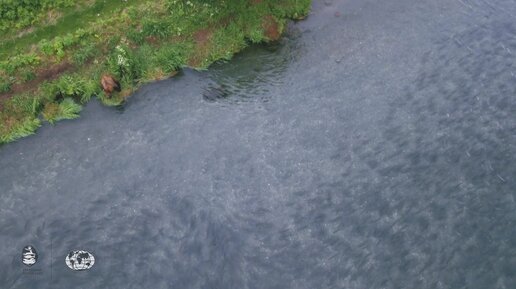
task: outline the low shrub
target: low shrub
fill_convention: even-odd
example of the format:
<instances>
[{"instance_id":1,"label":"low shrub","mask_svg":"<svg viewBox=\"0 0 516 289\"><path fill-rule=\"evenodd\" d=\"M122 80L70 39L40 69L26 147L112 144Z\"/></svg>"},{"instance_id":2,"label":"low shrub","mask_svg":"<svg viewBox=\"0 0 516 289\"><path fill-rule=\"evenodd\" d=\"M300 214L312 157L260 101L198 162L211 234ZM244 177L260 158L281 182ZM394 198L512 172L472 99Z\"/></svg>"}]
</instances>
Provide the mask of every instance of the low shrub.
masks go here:
<instances>
[{"instance_id":1,"label":"low shrub","mask_svg":"<svg viewBox=\"0 0 516 289\"><path fill-rule=\"evenodd\" d=\"M21 75L21 78L22 82L27 82L32 80L36 78L36 74L32 71L28 70L24 70Z\"/></svg>"},{"instance_id":2,"label":"low shrub","mask_svg":"<svg viewBox=\"0 0 516 289\"><path fill-rule=\"evenodd\" d=\"M1 119L2 123L0 125L0 144L3 144L14 141L21 138L31 135L41 126L41 122L38 118L34 117L28 117L21 119L17 119L12 117L8 117L10 118Z\"/></svg>"},{"instance_id":3,"label":"low shrub","mask_svg":"<svg viewBox=\"0 0 516 289\"><path fill-rule=\"evenodd\" d=\"M179 70L183 66L184 66L187 60L187 56L186 54L187 48L183 45L165 45L157 51L154 62L158 66L162 68L165 73L170 73Z\"/></svg>"},{"instance_id":4,"label":"low shrub","mask_svg":"<svg viewBox=\"0 0 516 289\"><path fill-rule=\"evenodd\" d=\"M2 93L9 92L11 90L12 82L6 79L0 78L0 93Z\"/></svg>"},{"instance_id":5,"label":"low shrub","mask_svg":"<svg viewBox=\"0 0 516 289\"><path fill-rule=\"evenodd\" d=\"M58 36L51 40L43 39L39 41L38 46L41 52L45 54L50 56L52 55L56 56L61 60L65 55L66 50L70 48L78 45L83 43L87 48L89 41L88 36L92 35L92 33L84 29L79 29L74 33L69 33L63 36Z\"/></svg>"},{"instance_id":6,"label":"low shrub","mask_svg":"<svg viewBox=\"0 0 516 289\"><path fill-rule=\"evenodd\" d=\"M277 5L271 6L271 8L275 16L279 18L284 18L301 19L305 17L309 13L311 5L311 0L296 0L294 1L288 1L288 5L284 4Z\"/></svg>"},{"instance_id":7,"label":"low shrub","mask_svg":"<svg viewBox=\"0 0 516 289\"><path fill-rule=\"evenodd\" d=\"M82 109L81 105L77 104L72 98L66 98L58 104L56 103L50 103L46 105L42 112L43 117L50 123L53 124L57 121L67 119L74 119L79 117L79 114Z\"/></svg>"},{"instance_id":8,"label":"low shrub","mask_svg":"<svg viewBox=\"0 0 516 289\"><path fill-rule=\"evenodd\" d=\"M129 28L126 33L126 37L131 41L136 44L139 45L143 44L145 40L145 38L144 34L133 27L134 28Z\"/></svg>"},{"instance_id":9,"label":"low shrub","mask_svg":"<svg viewBox=\"0 0 516 289\"><path fill-rule=\"evenodd\" d=\"M100 89L98 82L93 79L87 79L77 74L71 74L69 75L64 75L57 79L51 82L48 82L42 85L42 91L44 102L49 103L59 101L65 98L72 98L82 103L86 102L93 96L99 93Z\"/></svg>"},{"instance_id":10,"label":"low shrub","mask_svg":"<svg viewBox=\"0 0 516 289\"><path fill-rule=\"evenodd\" d=\"M5 31L14 28L23 28L31 25L44 15L45 12L51 9L71 6L75 4L75 0L2 0L0 3L0 31Z\"/></svg>"},{"instance_id":11,"label":"low shrub","mask_svg":"<svg viewBox=\"0 0 516 289\"><path fill-rule=\"evenodd\" d=\"M39 110L41 103L41 99L39 95L25 94L19 94L10 98L3 103L2 113L13 115L20 115L24 116L27 115L36 116Z\"/></svg>"},{"instance_id":12,"label":"low shrub","mask_svg":"<svg viewBox=\"0 0 516 289\"><path fill-rule=\"evenodd\" d=\"M51 102L53 103L48 103L45 105L43 110L42 113L43 118L48 121L48 122L53 124L56 120L59 113L59 104L57 103Z\"/></svg>"},{"instance_id":13,"label":"low shrub","mask_svg":"<svg viewBox=\"0 0 516 289\"><path fill-rule=\"evenodd\" d=\"M235 53L248 45L245 40L246 38L244 33L240 27L236 23L232 22L224 29L219 30L214 34L213 47L213 52L208 60L208 64L218 59L222 59L227 60L231 59L234 54Z\"/></svg>"},{"instance_id":14,"label":"low shrub","mask_svg":"<svg viewBox=\"0 0 516 289\"><path fill-rule=\"evenodd\" d=\"M83 65L86 61L94 56L97 50L97 48L95 44L94 43L90 43L82 47L73 53L72 57L72 61L76 64L79 65Z\"/></svg>"},{"instance_id":15,"label":"low shrub","mask_svg":"<svg viewBox=\"0 0 516 289\"><path fill-rule=\"evenodd\" d=\"M115 50L108 58L106 62L107 70L123 83L132 85L140 80L143 74L146 67L149 55L144 55L141 53L135 52L124 45L117 45Z\"/></svg>"},{"instance_id":16,"label":"low shrub","mask_svg":"<svg viewBox=\"0 0 516 289\"><path fill-rule=\"evenodd\" d=\"M20 138L33 134L41 124L41 123L37 116L41 106L40 98L37 95L21 94L12 97L2 102L3 109L0 112L0 144L11 142Z\"/></svg>"},{"instance_id":17,"label":"low shrub","mask_svg":"<svg viewBox=\"0 0 516 289\"><path fill-rule=\"evenodd\" d=\"M169 36L171 30L170 27L171 26L167 21L159 20L161 21L151 20L144 20L143 24L141 25L143 26L142 31L143 35L148 36L154 36L162 38Z\"/></svg>"},{"instance_id":18,"label":"low shrub","mask_svg":"<svg viewBox=\"0 0 516 289\"><path fill-rule=\"evenodd\" d=\"M0 62L0 70L4 70L8 75L13 75L16 70L22 67L27 66L35 66L41 63L41 59L37 54L33 53L29 53L27 54L21 54L11 57L4 61Z\"/></svg>"}]
</instances>

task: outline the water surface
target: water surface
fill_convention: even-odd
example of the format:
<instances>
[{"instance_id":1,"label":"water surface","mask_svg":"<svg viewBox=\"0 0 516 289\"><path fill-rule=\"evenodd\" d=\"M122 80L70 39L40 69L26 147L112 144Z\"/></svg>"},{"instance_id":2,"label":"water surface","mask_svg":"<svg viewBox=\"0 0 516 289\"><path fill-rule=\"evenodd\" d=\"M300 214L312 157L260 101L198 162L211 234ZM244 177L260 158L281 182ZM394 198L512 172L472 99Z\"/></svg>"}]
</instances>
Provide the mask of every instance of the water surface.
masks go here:
<instances>
[{"instance_id":1,"label":"water surface","mask_svg":"<svg viewBox=\"0 0 516 289\"><path fill-rule=\"evenodd\" d=\"M120 110L89 102L80 119L43 127L33 136L0 148L0 288L299 288L408 288L516 288L516 38L516 2L511 0L390 0L314 0L313 13L304 21L291 24L284 40L272 46L253 46L226 63L215 64L208 72L185 71L180 77L145 86ZM80 249L94 253L96 262L89 272L71 272L64 263L67 252ZM38 263L27 271L21 261L21 250L31 243L39 251Z\"/></svg>"}]
</instances>

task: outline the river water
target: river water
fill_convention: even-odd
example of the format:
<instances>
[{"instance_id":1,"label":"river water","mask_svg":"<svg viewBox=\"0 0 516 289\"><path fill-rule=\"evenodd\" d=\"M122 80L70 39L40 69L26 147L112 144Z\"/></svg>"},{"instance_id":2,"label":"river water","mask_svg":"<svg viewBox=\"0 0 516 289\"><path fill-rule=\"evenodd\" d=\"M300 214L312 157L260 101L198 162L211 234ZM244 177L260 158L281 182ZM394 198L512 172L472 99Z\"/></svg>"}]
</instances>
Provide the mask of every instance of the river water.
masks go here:
<instances>
[{"instance_id":1,"label":"river water","mask_svg":"<svg viewBox=\"0 0 516 289\"><path fill-rule=\"evenodd\" d=\"M105 108L96 102L88 103L80 119L43 127L33 136L0 148L0 288L239 288L309 288L408 288L516 288L516 2L512 0L315 0L312 13L305 21L291 24L280 44L251 47L227 63L216 64L207 72L184 71L179 77L145 86L121 109ZM97 260L90 271L74 272L66 267L64 258L70 250L89 250ZM33 245L39 252L38 263L30 268L21 263L21 252L25 245Z\"/></svg>"}]
</instances>

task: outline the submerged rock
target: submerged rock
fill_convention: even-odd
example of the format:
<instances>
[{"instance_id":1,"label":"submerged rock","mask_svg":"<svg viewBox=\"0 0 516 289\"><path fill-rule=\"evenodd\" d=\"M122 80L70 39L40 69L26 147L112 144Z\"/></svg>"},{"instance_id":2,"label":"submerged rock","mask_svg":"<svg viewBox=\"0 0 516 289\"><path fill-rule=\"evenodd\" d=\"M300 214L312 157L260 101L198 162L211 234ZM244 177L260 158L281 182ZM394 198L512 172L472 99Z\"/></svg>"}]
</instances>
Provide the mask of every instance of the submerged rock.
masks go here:
<instances>
[{"instance_id":1,"label":"submerged rock","mask_svg":"<svg viewBox=\"0 0 516 289\"><path fill-rule=\"evenodd\" d=\"M231 93L222 85L220 86L211 86L205 89L204 88L203 95L202 93L204 99L208 101L216 101L216 100L228 97Z\"/></svg>"},{"instance_id":2,"label":"submerged rock","mask_svg":"<svg viewBox=\"0 0 516 289\"><path fill-rule=\"evenodd\" d=\"M95 260L94 256L90 253L86 251L78 250L70 252L66 257L65 260L67 266L71 269L75 271L86 270L90 269L94 264Z\"/></svg>"}]
</instances>

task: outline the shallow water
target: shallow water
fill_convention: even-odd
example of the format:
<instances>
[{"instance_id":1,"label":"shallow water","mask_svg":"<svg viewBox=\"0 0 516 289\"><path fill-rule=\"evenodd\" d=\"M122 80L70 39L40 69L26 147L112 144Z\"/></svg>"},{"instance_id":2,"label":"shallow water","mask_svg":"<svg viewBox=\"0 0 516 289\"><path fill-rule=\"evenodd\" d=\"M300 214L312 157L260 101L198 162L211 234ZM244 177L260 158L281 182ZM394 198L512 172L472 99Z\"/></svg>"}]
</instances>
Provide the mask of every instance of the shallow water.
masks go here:
<instances>
[{"instance_id":1,"label":"shallow water","mask_svg":"<svg viewBox=\"0 0 516 289\"><path fill-rule=\"evenodd\" d=\"M91 101L79 119L43 127L36 135L0 148L0 288L222 288L516 288L516 30L516 1L446 0L403 0L381 1L366 0L316 1L309 19L291 25L285 39L277 45L251 47L227 63L216 64L207 72L186 71L177 78L145 86L120 111ZM90 271L74 272L65 267L65 254L78 248L95 254L95 265ZM22 248L31 243L39 252L38 263L27 271L21 261Z\"/></svg>"}]
</instances>

